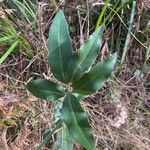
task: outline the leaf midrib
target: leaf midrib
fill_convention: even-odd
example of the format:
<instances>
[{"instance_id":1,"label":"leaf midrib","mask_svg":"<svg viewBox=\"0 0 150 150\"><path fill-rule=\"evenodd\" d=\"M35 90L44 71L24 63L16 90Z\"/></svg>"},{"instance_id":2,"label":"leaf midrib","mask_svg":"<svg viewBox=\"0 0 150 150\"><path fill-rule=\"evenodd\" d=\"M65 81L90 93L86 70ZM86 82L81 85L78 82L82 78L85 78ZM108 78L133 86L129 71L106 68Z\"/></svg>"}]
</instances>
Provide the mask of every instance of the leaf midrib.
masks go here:
<instances>
[{"instance_id":1,"label":"leaf midrib","mask_svg":"<svg viewBox=\"0 0 150 150\"><path fill-rule=\"evenodd\" d=\"M60 94L63 95L64 93L60 91L59 92L55 92L50 90L39 90L37 91L41 91L49 93L54 93L60 95Z\"/></svg>"},{"instance_id":2,"label":"leaf midrib","mask_svg":"<svg viewBox=\"0 0 150 150\"><path fill-rule=\"evenodd\" d=\"M66 142L67 145L68 143L67 142L67 138L66 140L67 137L67 133L65 132L67 132L65 128L63 126L62 128L62 148L64 148L65 146L65 150L68 150L68 144L67 147L65 144L65 140Z\"/></svg>"},{"instance_id":3,"label":"leaf midrib","mask_svg":"<svg viewBox=\"0 0 150 150\"><path fill-rule=\"evenodd\" d=\"M79 68L81 66L82 66L83 63L91 51L91 47L92 48L94 44L97 39L95 40L94 41L89 50L89 51L85 57L80 63L80 64L77 65L77 67L73 73L72 78L71 76L71 81L73 79L75 74ZM98 36L99 35L95 36L98 37ZM89 40L90 40L90 39L89 38Z\"/></svg>"},{"instance_id":4,"label":"leaf midrib","mask_svg":"<svg viewBox=\"0 0 150 150\"><path fill-rule=\"evenodd\" d=\"M82 88L93 80L95 80L101 73L98 74L98 75L89 80L84 84L82 86L81 85L79 89L83 89Z\"/></svg>"},{"instance_id":5,"label":"leaf midrib","mask_svg":"<svg viewBox=\"0 0 150 150\"><path fill-rule=\"evenodd\" d=\"M66 78L65 78L63 65L62 60L62 56L60 44L58 44L58 48L59 52L60 62L62 73L63 78L66 83ZM58 39L58 43L62 42L61 41L60 36L60 32L61 28L60 27L60 18L59 20L58 27L59 25L58 33L58 37L57 35Z\"/></svg>"}]
</instances>

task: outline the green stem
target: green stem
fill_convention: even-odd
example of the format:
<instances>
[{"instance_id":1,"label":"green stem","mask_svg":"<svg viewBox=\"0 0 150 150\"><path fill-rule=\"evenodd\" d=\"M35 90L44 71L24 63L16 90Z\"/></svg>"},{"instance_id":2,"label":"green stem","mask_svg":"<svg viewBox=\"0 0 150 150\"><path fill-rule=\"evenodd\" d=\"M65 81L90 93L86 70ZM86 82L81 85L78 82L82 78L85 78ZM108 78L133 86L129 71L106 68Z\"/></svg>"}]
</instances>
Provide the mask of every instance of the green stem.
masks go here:
<instances>
[{"instance_id":1,"label":"green stem","mask_svg":"<svg viewBox=\"0 0 150 150\"><path fill-rule=\"evenodd\" d=\"M123 52L121 60L121 66L122 66L125 60L125 59L127 52L130 39L131 35L131 32L133 24L135 12L136 3L134 0L133 2L131 14L129 26L127 35L125 45L123 49Z\"/></svg>"},{"instance_id":2,"label":"green stem","mask_svg":"<svg viewBox=\"0 0 150 150\"><path fill-rule=\"evenodd\" d=\"M102 9L102 10L99 15L99 17L97 21L95 29L97 29L102 23L101 24L102 20L102 19L106 10L108 3L109 5L110 0L107 0L105 4Z\"/></svg>"},{"instance_id":3,"label":"green stem","mask_svg":"<svg viewBox=\"0 0 150 150\"><path fill-rule=\"evenodd\" d=\"M120 65L119 65L117 69L116 75L117 77L120 73L122 69L123 63L124 63L127 52L130 39L131 35L133 35L131 31L132 29L133 23L135 12L136 3L137 2L133 1L131 13L129 25L128 31L126 39L124 49L123 47L123 52Z\"/></svg>"}]
</instances>

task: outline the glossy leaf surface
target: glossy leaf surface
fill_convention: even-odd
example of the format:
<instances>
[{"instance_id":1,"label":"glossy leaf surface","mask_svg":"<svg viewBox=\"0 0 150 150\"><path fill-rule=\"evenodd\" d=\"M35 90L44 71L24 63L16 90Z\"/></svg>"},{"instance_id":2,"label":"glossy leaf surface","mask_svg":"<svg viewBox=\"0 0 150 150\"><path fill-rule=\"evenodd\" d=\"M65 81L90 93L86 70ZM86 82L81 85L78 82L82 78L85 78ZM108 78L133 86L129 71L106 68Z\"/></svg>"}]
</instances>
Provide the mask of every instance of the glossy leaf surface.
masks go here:
<instances>
[{"instance_id":1,"label":"glossy leaf surface","mask_svg":"<svg viewBox=\"0 0 150 150\"><path fill-rule=\"evenodd\" d=\"M111 58L105 61L97 63L90 71L82 76L82 78L75 82L73 85L74 92L87 95L92 94L94 92L95 92L101 88L106 80L109 78L113 70L117 60L117 53L115 53Z\"/></svg>"},{"instance_id":2,"label":"glossy leaf surface","mask_svg":"<svg viewBox=\"0 0 150 150\"><path fill-rule=\"evenodd\" d=\"M67 68L68 68L68 64L70 60L72 57L72 47L70 37L69 35L67 22L63 13L64 12L60 10L55 16L51 25L49 33L48 45L49 57L49 65L50 63L51 70L56 78L59 80L64 82L65 83L69 82L70 78Z\"/></svg>"},{"instance_id":3,"label":"glossy leaf surface","mask_svg":"<svg viewBox=\"0 0 150 150\"><path fill-rule=\"evenodd\" d=\"M74 140L76 142L77 142L82 146L88 150L93 150L94 148L94 139L93 137L91 128L89 123L88 120L86 113L85 113L76 97L69 93L65 98L63 103L62 112L63 121L64 121L68 129L69 133Z\"/></svg>"},{"instance_id":4,"label":"glossy leaf surface","mask_svg":"<svg viewBox=\"0 0 150 150\"><path fill-rule=\"evenodd\" d=\"M71 69L70 72L73 71L72 74L71 81L74 82L78 80L84 73L87 70L94 64L96 59L98 55L98 53L102 43L103 29L104 27L102 26L98 28L90 37L81 47L74 55L74 67L73 64L70 68L73 66L74 68Z\"/></svg>"},{"instance_id":5,"label":"glossy leaf surface","mask_svg":"<svg viewBox=\"0 0 150 150\"><path fill-rule=\"evenodd\" d=\"M30 92L37 97L43 99L50 101L54 101L58 99L59 98L63 97L65 94L62 90L61 92L61 87L59 86L55 83L51 81L42 79L40 79L31 81L27 84L27 88L29 91Z\"/></svg>"}]
</instances>

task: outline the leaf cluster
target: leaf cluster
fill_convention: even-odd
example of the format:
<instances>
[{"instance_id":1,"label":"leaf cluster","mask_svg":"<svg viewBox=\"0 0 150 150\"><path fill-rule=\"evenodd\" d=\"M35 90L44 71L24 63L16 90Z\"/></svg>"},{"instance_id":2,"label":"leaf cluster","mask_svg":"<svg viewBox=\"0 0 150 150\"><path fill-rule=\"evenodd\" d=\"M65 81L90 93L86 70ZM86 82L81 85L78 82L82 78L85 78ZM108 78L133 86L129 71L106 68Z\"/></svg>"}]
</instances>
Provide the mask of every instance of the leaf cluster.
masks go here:
<instances>
[{"instance_id":1,"label":"leaf cluster","mask_svg":"<svg viewBox=\"0 0 150 150\"><path fill-rule=\"evenodd\" d=\"M87 41L80 47L76 53L73 52L71 40L69 35L68 26L66 19L62 10L60 10L55 16L51 25L49 33L48 44L48 58L50 67L53 74L56 79L68 85L73 89L68 92L61 86L52 81L41 79L36 80L32 81L27 84L27 89L34 95L42 99L55 103L63 98L62 105L60 109L61 114L60 119L64 122L65 126L62 127L62 132L64 133L61 144L61 148L66 149L72 147L74 142L72 142L72 146L69 144L63 144L68 143L67 140L71 140L76 142L88 150L94 150L94 139L87 115L82 107L78 98L81 97L87 96L99 90L107 79L109 78L113 70L116 63L117 57L116 53L105 61L99 62L95 64L95 62L102 44L102 38L104 29L103 25L97 28Z\"/></svg>"}]
</instances>

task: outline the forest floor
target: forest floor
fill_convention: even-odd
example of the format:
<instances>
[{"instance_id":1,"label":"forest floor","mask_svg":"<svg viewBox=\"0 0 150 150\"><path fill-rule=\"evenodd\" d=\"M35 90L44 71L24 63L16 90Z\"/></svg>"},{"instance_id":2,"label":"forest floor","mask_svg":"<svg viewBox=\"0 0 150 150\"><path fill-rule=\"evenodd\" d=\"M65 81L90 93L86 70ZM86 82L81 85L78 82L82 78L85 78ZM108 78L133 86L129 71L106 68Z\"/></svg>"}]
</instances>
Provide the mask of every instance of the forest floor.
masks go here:
<instances>
[{"instance_id":1,"label":"forest floor","mask_svg":"<svg viewBox=\"0 0 150 150\"><path fill-rule=\"evenodd\" d=\"M106 28L103 40L103 45L100 51L100 54L97 60L101 60L108 55L118 51L118 58L116 68L112 76L99 91L88 97L83 101L83 105L85 105L89 114L90 120L94 133L95 143L97 150L150 150L150 0L136 1L135 14L131 14L134 10L132 0L115 0L112 3L100 0L62 1L51 1L45 0L41 1L33 0L33 2L29 1L11 0L13 1L0 1L0 150L34 150L36 146L42 142L42 136L46 128L51 128L53 120L53 104L39 99L30 94L25 87L27 83L33 79L42 78L48 79L51 74L48 66L47 51L47 41L49 28L53 18L58 8L63 10L69 25L70 34L72 39L74 49L77 49L83 41L87 39L90 34L94 31L96 24L100 25L105 23ZM50 149L54 139L42 149ZM74 150L83 150L78 144L75 143ZM7 57L3 57L5 52L9 54ZM119 67L123 58L123 62L120 68ZM16 40L20 42L16 44Z\"/></svg>"}]
</instances>

